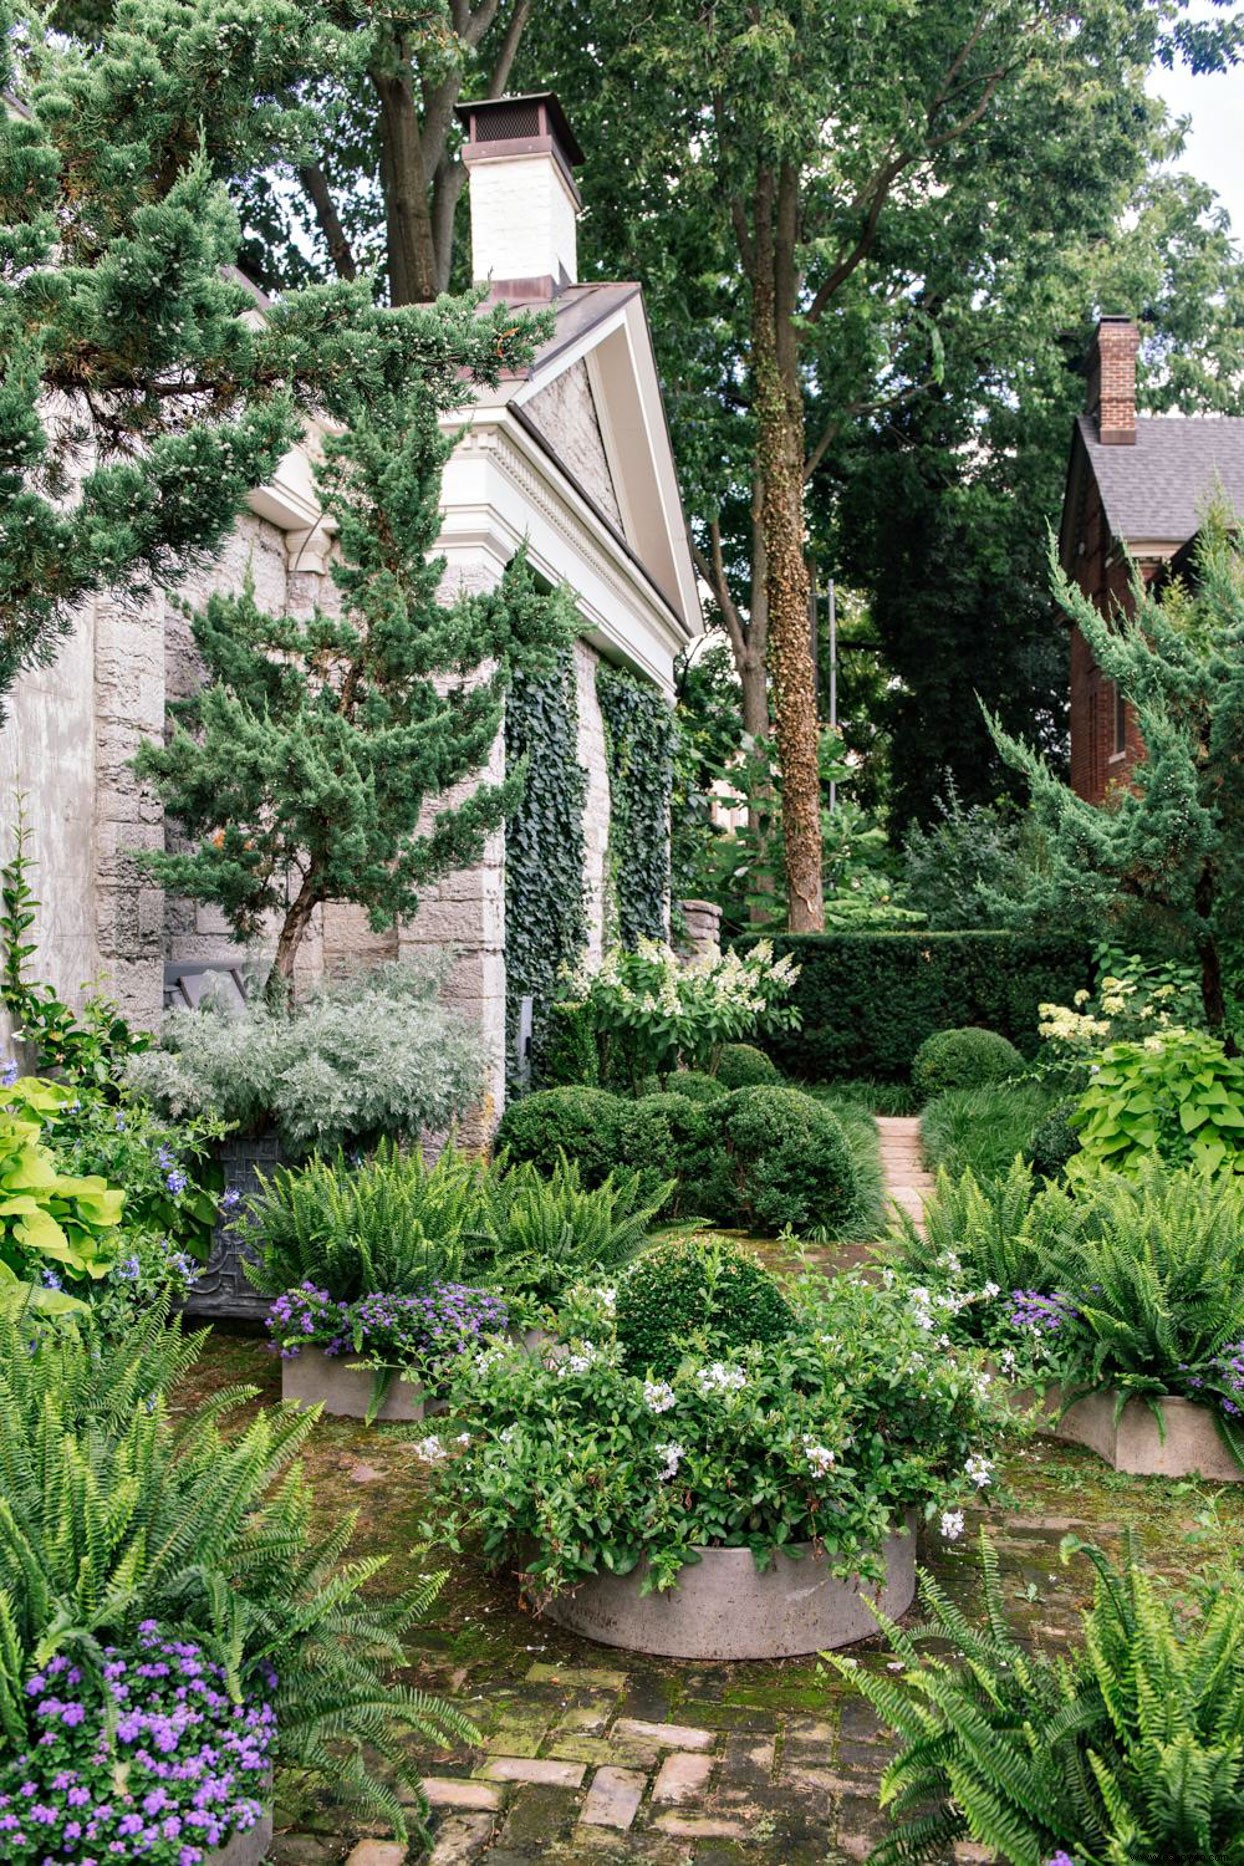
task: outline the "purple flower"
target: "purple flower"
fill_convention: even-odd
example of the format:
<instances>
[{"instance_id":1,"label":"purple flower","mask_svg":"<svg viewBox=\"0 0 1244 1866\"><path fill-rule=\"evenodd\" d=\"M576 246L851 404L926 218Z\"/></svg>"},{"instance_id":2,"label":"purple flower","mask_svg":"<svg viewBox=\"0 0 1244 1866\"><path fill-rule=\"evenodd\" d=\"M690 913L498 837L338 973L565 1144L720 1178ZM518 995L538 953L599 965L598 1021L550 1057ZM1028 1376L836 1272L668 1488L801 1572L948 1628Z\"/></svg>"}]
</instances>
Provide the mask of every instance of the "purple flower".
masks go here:
<instances>
[{"instance_id":1,"label":"purple flower","mask_svg":"<svg viewBox=\"0 0 1244 1866\"><path fill-rule=\"evenodd\" d=\"M1009 1319L1011 1326L1017 1329L1042 1333L1057 1332L1065 1322L1074 1320L1079 1311L1067 1296L1058 1293L1047 1294L1034 1290L1017 1290L1012 1292L1013 1309Z\"/></svg>"},{"instance_id":2,"label":"purple flower","mask_svg":"<svg viewBox=\"0 0 1244 1866\"><path fill-rule=\"evenodd\" d=\"M165 1182L168 1191L175 1196L183 1192L188 1184L188 1177L186 1173L178 1168L166 1173Z\"/></svg>"},{"instance_id":3,"label":"purple flower","mask_svg":"<svg viewBox=\"0 0 1244 1866\"><path fill-rule=\"evenodd\" d=\"M6 1087L11 1086L19 1079L19 1067L15 1059L9 1058L0 1067L0 1086Z\"/></svg>"}]
</instances>

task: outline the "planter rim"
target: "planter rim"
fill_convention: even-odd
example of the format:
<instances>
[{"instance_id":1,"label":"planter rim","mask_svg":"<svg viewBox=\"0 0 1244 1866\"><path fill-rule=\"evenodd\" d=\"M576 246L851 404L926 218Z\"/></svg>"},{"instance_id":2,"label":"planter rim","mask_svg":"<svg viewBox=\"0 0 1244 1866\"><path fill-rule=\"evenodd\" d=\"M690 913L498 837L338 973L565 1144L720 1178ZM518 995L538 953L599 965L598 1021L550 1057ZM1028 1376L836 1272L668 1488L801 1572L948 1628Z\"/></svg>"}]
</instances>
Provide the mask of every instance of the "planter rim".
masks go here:
<instances>
[{"instance_id":1,"label":"planter rim","mask_svg":"<svg viewBox=\"0 0 1244 1866\"><path fill-rule=\"evenodd\" d=\"M671 1590L643 1595L638 1591L648 1566L645 1556L624 1577L606 1572L586 1578L571 1594L554 1597L542 1610L553 1622L602 1644L669 1657L727 1661L797 1656L845 1645L876 1635L878 1627L867 1601L874 1598L889 1617L898 1617L910 1606L915 1594L915 1531L918 1513L911 1508L880 1544L887 1577L880 1586L840 1580L829 1574L829 1552L816 1553L811 1543L776 1546L764 1569L758 1568L752 1548L705 1545L695 1550L700 1560L683 1565Z\"/></svg>"}]
</instances>

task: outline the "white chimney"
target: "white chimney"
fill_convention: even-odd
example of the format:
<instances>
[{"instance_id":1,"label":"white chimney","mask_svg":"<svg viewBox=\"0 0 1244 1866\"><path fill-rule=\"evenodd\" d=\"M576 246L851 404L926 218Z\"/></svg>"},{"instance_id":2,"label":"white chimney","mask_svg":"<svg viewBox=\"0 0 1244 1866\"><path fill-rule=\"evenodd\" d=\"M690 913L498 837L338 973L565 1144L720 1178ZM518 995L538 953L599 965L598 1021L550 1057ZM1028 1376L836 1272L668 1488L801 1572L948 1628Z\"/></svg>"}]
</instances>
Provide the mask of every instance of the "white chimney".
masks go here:
<instances>
[{"instance_id":1,"label":"white chimney","mask_svg":"<svg viewBox=\"0 0 1244 1866\"><path fill-rule=\"evenodd\" d=\"M456 112L468 135L461 155L469 175L473 279L480 284L490 284L494 298L549 298L577 280L576 220L582 202L571 171L584 159L556 96L546 93L468 103Z\"/></svg>"}]
</instances>

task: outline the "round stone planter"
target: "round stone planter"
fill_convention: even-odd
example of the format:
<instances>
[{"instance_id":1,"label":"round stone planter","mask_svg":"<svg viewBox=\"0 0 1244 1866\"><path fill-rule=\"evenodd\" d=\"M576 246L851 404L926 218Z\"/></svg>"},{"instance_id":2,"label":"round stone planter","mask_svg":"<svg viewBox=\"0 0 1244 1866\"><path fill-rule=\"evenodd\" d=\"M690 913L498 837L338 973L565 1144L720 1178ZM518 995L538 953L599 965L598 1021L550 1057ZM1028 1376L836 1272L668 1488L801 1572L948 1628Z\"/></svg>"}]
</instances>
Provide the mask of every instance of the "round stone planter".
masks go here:
<instances>
[{"instance_id":1,"label":"round stone planter","mask_svg":"<svg viewBox=\"0 0 1244 1866\"><path fill-rule=\"evenodd\" d=\"M1046 1396L1045 1409L1052 1414L1050 1425L1055 1437L1090 1448L1119 1472L1177 1478L1198 1475L1215 1482L1244 1482L1244 1472L1220 1436L1210 1409L1179 1397L1163 1397L1159 1402L1163 1423L1162 1431L1151 1407L1141 1399L1129 1398L1116 1419L1117 1394L1107 1391L1076 1400L1060 1417L1061 1395Z\"/></svg>"},{"instance_id":2,"label":"round stone planter","mask_svg":"<svg viewBox=\"0 0 1244 1866\"><path fill-rule=\"evenodd\" d=\"M320 1404L329 1415L366 1419L370 1409L374 1387L374 1371L366 1366L350 1365L350 1355L328 1357L321 1349L309 1346L302 1348L294 1358L282 1360L282 1398L306 1406ZM376 1416L376 1421L400 1423L418 1422L426 1415L423 1388L396 1378L392 1382Z\"/></svg>"},{"instance_id":3,"label":"round stone planter","mask_svg":"<svg viewBox=\"0 0 1244 1866\"><path fill-rule=\"evenodd\" d=\"M260 1866L267 1858L273 1840L273 1815L271 1809L266 1809L259 1821L251 1828L235 1833L226 1844L205 1854L203 1866Z\"/></svg>"},{"instance_id":4,"label":"round stone planter","mask_svg":"<svg viewBox=\"0 0 1244 1866\"><path fill-rule=\"evenodd\" d=\"M674 1590L640 1594L645 1563L624 1577L606 1573L589 1578L574 1593L556 1598L543 1610L556 1624L601 1644L655 1655L711 1661L783 1658L840 1647L874 1635L879 1629L867 1602L872 1598L890 1618L903 1614L915 1599L915 1512L909 1512L905 1531L889 1535L882 1547L887 1579L879 1593L864 1583L842 1581L832 1576L828 1559L805 1550L801 1560L779 1553L764 1571L758 1571L750 1549L702 1549L699 1563L683 1567Z\"/></svg>"}]
</instances>

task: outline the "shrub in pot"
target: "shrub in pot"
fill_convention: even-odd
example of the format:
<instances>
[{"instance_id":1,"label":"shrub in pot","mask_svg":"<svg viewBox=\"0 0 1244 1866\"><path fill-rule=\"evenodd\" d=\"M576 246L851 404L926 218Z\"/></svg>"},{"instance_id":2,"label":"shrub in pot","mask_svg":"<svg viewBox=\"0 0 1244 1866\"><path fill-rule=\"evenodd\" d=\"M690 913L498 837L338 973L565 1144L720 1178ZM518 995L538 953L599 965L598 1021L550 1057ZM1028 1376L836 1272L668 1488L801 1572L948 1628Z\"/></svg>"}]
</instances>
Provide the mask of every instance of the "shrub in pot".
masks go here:
<instances>
[{"instance_id":1,"label":"shrub in pot","mask_svg":"<svg viewBox=\"0 0 1244 1866\"><path fill-rule=\"evenodd\" d=\"M688 1353L733 1352L752 1343L779 1344L792 1330L796 1318L779 1285L752 1254L725 1239L673 1240L648 1252L618 1283L616 1293L616 1336L624 1364L632 1370L664 1377L674 1372Z\"/></svg>"},{"instance_id":2,"label":"shrub in pot","mask_svg":"<svg viewBox=\"0 0 1244 1866\"><path fill-rule=\"evenodd\" d=\"M916 1052L912 1065L912 1082L922 1099L929 1100L947 1091L972 1089L1021 1074L1025 1066L1021 1053L1005 1038L989 1029L969 1027L941 1031L926 1039Z\"/></svg>"},{"instance_id":3,"label":"shrub in pot","mask_svg":"<svg viewBox=\"0 0 1244 1866\"><path fill-rule=\"evenodd\" d=\"M479 1100L484 1080L481 1036L466 1018L438 1002L444 966L398 963L323 984L292 1009L252 1001L240 1018L213 1007L171 1013L164 1021L159 1045L129 1059L127 1080L166 1115L219 1118L250 1134L274 1126L289 1157L338 1148L367 1149L384 1136L416 1138L425 1131L442 1132Z\"/></svg>"},{"instance_id":4,"label":"shrub in pot","mask_svg":"<svg viewBox=\"0 0 1244 1866\"><path fill-rule=\"evenodd\" d=\"M718 1353L691 1350L665 1378L634 1369L602 1303L590 1327L547 1363L499 1346L460 1362L452 1403L470 1437L460 1445L457 1421L445 1440L427 1439L420 1451L435 1467L438 1494L458 1514L438 1523L456 1537L470 1524L490 1565L519 1565L529 1595L543 1603L594 1576L636 1574L636 1588L668 1590L704 1548L749 1550L762 1569L779 1550L806 1544L826 1554L833 1575L879 1578L882 1541L913 1507L958 1529L954 1505L991 1482L990 1440L1011 1427L1010 1411L991 1402L989 1384L952 1356L933 1356L903 1301L854 1276L808 1280L796 1297L794 1327L778 1339Z\"/></svg>"}]
</instances>

